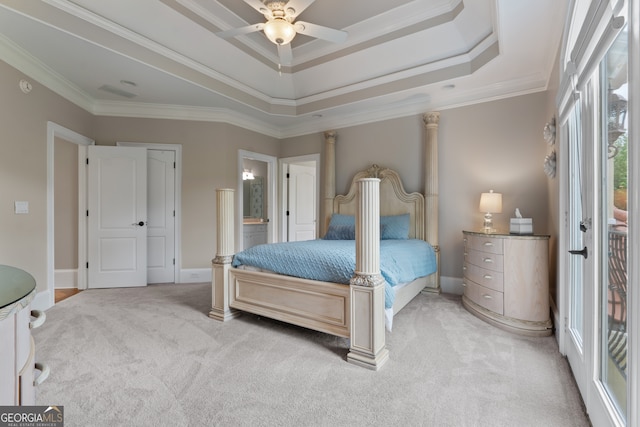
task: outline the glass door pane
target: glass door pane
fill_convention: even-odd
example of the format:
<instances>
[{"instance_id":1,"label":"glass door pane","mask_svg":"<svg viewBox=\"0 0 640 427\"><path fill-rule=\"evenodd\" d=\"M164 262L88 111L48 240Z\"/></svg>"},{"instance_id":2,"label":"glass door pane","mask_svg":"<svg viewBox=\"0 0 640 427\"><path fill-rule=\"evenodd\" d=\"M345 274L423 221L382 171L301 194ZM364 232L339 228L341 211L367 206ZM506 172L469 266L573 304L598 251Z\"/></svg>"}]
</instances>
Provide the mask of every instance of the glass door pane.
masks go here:
<instances>
[{"instance_id":1,"label":"glass door pane","mask_svg":"<svg viewBox=\"0 0 640 427\"><path fill-rule=\"evenodd\" d=\"M602 172L601 228L601 257L600 262L602 274L600 282L600 298L602 302L600 316L600 354L601 358L600 379L623 419L627 412L627 221L627 192L629 191L627 177L627 109L628 89L627 60L628 56L627 41L627 31L623 30L617 37L603 61L601 69L602 128L603 132L600 144Z\"/></svg>"}]
</instances>

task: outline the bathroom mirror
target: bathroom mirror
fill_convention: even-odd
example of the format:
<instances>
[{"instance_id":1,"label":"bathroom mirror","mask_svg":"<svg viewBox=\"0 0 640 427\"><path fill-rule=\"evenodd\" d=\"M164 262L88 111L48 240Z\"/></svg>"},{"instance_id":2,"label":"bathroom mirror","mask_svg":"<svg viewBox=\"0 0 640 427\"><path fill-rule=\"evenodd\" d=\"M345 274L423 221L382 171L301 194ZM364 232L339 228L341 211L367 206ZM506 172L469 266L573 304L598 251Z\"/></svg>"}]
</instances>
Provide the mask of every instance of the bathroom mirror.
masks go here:
<instances>
[{"instance_id":1,"label":"bathroom mirror","mask_svg":"<svg viewBox=\"0 0 640 427\"><path fill-rule=\"evenodd\" d=\"M261 222L266 221L267 203L265 184L265 178L267 174L267 166L266 162L256 160L246 159L243 162L243 222Z\"/></svg>"},{"instance_id":2,"label":"bathroom mirror","mask_svg":"<svg viewBox=\"0 0 640 427\"><path fill-rule=\"evenodd\" d=\"M253 179L247 179L243 181L243 218L252 219L260 220L264 218L264 196L263 177L255 175Z\"/></svg>"}]
</instances>

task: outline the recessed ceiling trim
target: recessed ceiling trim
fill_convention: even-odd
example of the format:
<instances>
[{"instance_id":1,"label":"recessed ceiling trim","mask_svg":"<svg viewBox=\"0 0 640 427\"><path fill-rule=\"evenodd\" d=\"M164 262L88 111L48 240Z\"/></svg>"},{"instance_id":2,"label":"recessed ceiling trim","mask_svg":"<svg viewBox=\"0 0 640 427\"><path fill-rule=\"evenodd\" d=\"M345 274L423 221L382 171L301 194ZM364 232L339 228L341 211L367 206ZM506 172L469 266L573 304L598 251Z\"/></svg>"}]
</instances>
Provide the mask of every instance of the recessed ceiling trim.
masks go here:
<instances>
[{"instance_id":1,"label":"recessed ceiling trim","mask_svg":"<svg viewBox=\"0 0 640 427\"><path fill-rule=\"evenodd\" d=\"M41 2L21 1L17 3L17 8L9 8L31 19L37 20L52 28L135 61L202 87L202 88L237 101L256 109L269 112L272 98L252 88L246 86L203 65L181 55L142 36L110 22L77 6L72 7L65 3L64 11ZM69 15L66 10L74 10L74 15ZM47 0L57 4L60 0ZM79 18L76 13L88 19Z\"/></svg>"},{"instance_id":2,"label":"recessed ceiling trim","mask_svg":"<svg viewBox=\"0 0 640 427\"><path fill-rule=\"evenodd\" d=\"M162 46L90 12L76 6L72 7L65 3L64 10L72 10L73 15L66 14L58 19L49 11L33 11L34 14L46 12L50 25L56 24L55 28L65 30L67 24L62 22L74 17L74 35L97 45L102 46L134 60L175 76L251 107L270 114L290 116L295 116L330 107L344 99L360 100L380 96L415 80L415 78L403 79L397 82L387 82L374 88L372 82L367 82L372 88L351 90L355 85L340 89L347 94L329 97L322 93L323 101L310 102L301 107L300 100L296 101L297 107L279 102L274 104L274 99L249 88L237 89L220 80L223 76ZM432 82L431 73L427 73L420 79L428 84ZM86 25L88 21L104 30L98 33L95 27ZM58 4L60 0L49 0ZM79 23L77 16L83 17ZM236 83L230 79L225 80Z\"/></svg>"},{"instance_id":3,"label":"recessed ceiling trim","mask_svg":"<svg viewBox=\"0 0 640 427\"><path fill-rule=\"evenodd\" d=\"M226 28L217 25L219 19L207 11L203 11L201 7L196 3L190 0L159 0L164 4L185 17L213 34ZM276 49L267 50L259 44L247 39L232 38L225 41L247 54L275 71L278 71L278 58ZM281 67L280 71L284 73L289 72L289 67Z\"/></svg>"},{"instance_id":4,"label":"recessed ceiling trim","mask_svg":"<svg viewBox=\"0 0 640 427\"><path fill-rule=\"evenodd\" d=\"M81 90L76 86L70 83L55 71L47 66L17 45L11 40L0 34L0 57L3 61L37 81L44 86L83 109L87 111L91 111L94 99L85 92Z\"/></svg>"},{"instance_id":5,"label":"recessed ceiling trim","mask_svg":"<svg viewBox=\"0 0 640 427\"><path fill-rule=\"evenodd\" d=\"M405 90L416 84L417 80L424 82L420 86L463 76L472 73L499 55L499 43L494 35L489 35L468 52L463 54L418 66L340 88L304 97L297 100L298 114L307 114L315 109L307 110L310 105L322 105L322 109L333 107L342 103L348 98L363 100L369 97L374 97L400 90Z\"/></svg>"},{"instance_id":6,"label":"recessed ceiling trim","mask_svg":"<svg viewBox=\"0 0 640 427\"><path fill-rule=\"evenodd\" d=\"M454 20L464 8L462 1L453 9L448 9L442 13L430 16L419 22L409 25L401 26L397 29L379 35L374 37L359 37L363 41L353 40L349 40L345 43L345 47L333 52L313 59L306 60L303 58L312 56L313 52L307 52L306 55L298 52L304 47L294 48L294 65L289 72L297 72L320 65L325 63L405 36L424 31ZM318 42L313 40L309 45Z\"/></svg>"},{"instance_id":7,"label":"recessed ceiling trim","mask_svg":"<svg viewBox=\"0 0 640 427\"><path fill-rule=\"evenodd\" d=\"M113 101L96 101L92 109L92 113L99 116L143 118L200 121L229 123L247 129L278 138L280 138L282 134L279 128L264 122L237 112L225 109L155 104Z\"/></svg>"}]
</instances>

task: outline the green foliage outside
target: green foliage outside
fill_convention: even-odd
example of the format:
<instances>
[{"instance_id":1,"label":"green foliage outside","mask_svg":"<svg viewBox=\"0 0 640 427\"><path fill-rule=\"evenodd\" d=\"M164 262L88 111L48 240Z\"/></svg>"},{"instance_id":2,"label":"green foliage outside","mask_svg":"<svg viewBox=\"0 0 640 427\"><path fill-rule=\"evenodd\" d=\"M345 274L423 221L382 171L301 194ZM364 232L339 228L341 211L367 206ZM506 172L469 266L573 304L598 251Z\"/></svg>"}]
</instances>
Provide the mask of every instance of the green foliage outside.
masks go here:
<instances>
[{"instance_id":1,"label":"green foliage outside","mask_svg":"<svg viewBox=\"0 0 640 427\"><path fill-rule=\"evenodd\" d=\"M628 139L627 134L623 134L616 140L615 145L620 148L618 152L614 159L614 189L627 189L627 145Z\"/></svg>"}]
</instances>

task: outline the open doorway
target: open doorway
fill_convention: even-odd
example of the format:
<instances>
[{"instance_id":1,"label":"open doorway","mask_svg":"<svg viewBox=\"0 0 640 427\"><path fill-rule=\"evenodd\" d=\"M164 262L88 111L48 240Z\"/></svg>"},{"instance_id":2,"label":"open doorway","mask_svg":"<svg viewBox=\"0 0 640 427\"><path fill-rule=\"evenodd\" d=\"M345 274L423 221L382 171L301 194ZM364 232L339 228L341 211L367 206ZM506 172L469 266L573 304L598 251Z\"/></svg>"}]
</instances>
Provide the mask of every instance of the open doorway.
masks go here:
<instances>
[{"instance_id":1,"label":"open doorway","mask_svg":"<svg viewBox=\"0 0 640 427\"><path fill-rule=\"evenodd\" d=\"M277 228L276 220L276 205L275 201L277 197L276 183L276 170L277 166L275 157L243 150L239 150L238 159L238 180L236 204L237 213L236 217L239 225L236 229L236 252L257 244L274 242Z\"/></svg>"},{"instance_id":2,"label":"open doorway","mask_svg":"<svg viewBox=\"0 0 640 427\"><path fill-rule=\"evenodd\" d=\"M60 254L58 260L66 259L64 266L73 268L58 268L58 277L56 277L56 176L56 171L62 171L67 166L71 171L65 171L63 175L59 175L57 179L72 181L77 189L77 198L72 197L73 201L69 201L70 194L65 198L63 194L59 193L60 198L57 204L70 203L65 206L59 206L75 218L80 218L86 210L86 177L83 170L80 166L82 159L86 158L87 147L94 144L93 140L69 129L63 127L53 122L47 122L47 288L46 292L39 293L32 304L35 309L45 310L55 305L55 291L56 279L66 287L74 286L78 289L86 289L86 239L87 233L86 222L77 220L75 230L70 229L73 225L58 223L58 237L67 239L70 248L65 249L65 255ZM56 166L56 157L65 158L69 164ZM75 166L73 162L73 156L77 156ZM78 257L75 263L69 258ZM56 154L56 148L62 151ZM76 213L69 213L75 209Z\"/></svg>"}]
</instances>

